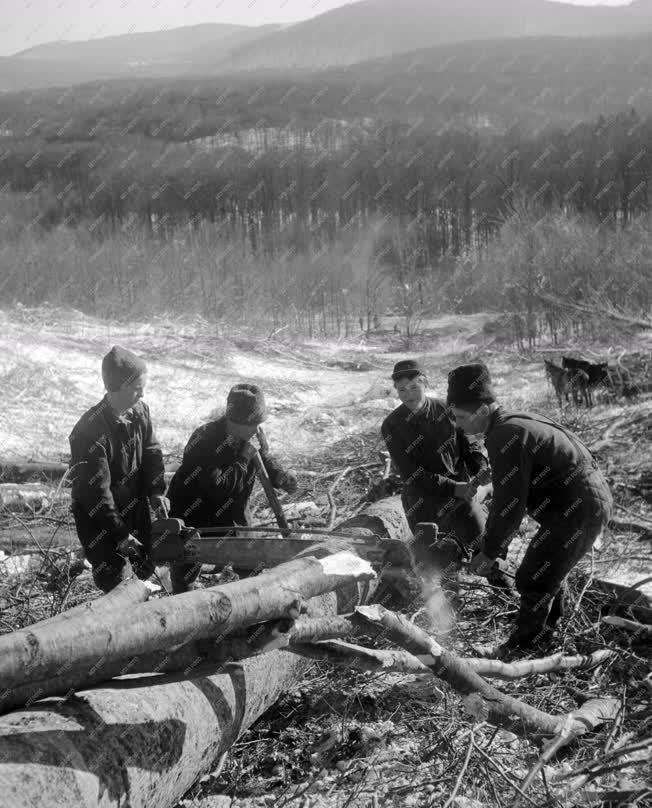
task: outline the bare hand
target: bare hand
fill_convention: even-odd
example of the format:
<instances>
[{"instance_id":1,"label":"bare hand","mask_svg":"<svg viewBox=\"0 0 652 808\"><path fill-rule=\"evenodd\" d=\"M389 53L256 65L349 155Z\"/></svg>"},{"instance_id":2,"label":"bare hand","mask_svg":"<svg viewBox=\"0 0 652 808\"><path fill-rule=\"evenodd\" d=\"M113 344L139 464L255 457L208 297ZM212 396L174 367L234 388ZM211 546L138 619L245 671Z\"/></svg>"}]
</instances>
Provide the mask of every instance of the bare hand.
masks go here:
<instances>
[{"instance_id":1,"label":"bare hand","mask_svg":"<svg viewBox=\"0 0 652 808\"><path fill-rule=\"evenodd\" d=\"M297 491L298 487L298 483L296 475L292 472L287 472L281 488L289 494L293 494Z\"/></svg>"}]
</instances>

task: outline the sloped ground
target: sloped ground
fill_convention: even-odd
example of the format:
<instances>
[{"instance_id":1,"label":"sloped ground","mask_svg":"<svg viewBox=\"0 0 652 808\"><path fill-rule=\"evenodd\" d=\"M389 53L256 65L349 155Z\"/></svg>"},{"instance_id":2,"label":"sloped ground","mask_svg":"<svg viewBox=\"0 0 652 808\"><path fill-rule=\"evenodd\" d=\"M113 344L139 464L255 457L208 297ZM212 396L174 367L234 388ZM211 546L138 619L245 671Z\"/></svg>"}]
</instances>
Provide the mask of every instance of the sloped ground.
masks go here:
<instances>
[{"instance_id":1,"label":"sloped ground","mask_svg":"<svg viewBox=\"0 0 652 808\"><path fill-rule=\"evenodd\" d=\"M255 380L265 388L271 412L267 430L276 454L299 471L301 487L294 500L316 500L325 521L329 514L327 491L342 470L351 468L334 493L339 518L360 506L377 469L361 468L378 460L380 422L397 403L388 378L394 361L407 355L420 357L428 370L433 394L444 396L446 372L458 363L481 357L490 366L498 395L510 408L531 408L561 419L592 444L608 437L599 454L619 504L620 526L610 532L581 570L632 585L650 573L649 535L626 528L628 518L652 520L652 507L646 482L652 472L652 401L646 396L634 405L603 400L591 411L559 411L544 378L541 357L523 357L495 343L483 328L489 316L447 317L430 323L414 349L406 352L389 325L387 333L344 343L274 343L235 333L227 338L207 322L156 321L146 325L105 324L71 311L18 309L0 314L0 457L66 459L68 434L82 411L101 397L100 359L113 343L123 344L147 358L151 370L147 396L168 460L176 460L192 430L222 404L230 386L239 380ZM317 808L446 805L468 758L453 805L463 808L516 804L518 785L538 756L537 747L467 717L448 688L409 676L353 673L317 665L308 678L270 710L239 743L222 770L208 775L180 805L200 808L287 805ZM567 628L564 649L587 652L611 642L621 649L617 661L592 672L537 677L507 686L510 692L556 714L575 708L583 696L612 695L622 699L623 715L610 735L600 734L554 760L521 804L550 805L601 804L576 795L553 799L548 780L598 757L614 745L649 735L646 647L623 633L605 634L599 623L601 601L579 575L573 580L578 607ZM492 597L474 578L465 579L463 607L440 640L461 653L469 655L472 643L489 643L501 638L514 615L516 600ZM87 576L52 583L44 573L3 602L2 632L77 602L92 594ZM598 790L641 787L641 765L619 770L600 780ZM63 512L52 517L53 546L75 537ZM433 627L418 601L409 612L425 626ZM521 552L531 528L513 543L514 558ZM612 804L649 804L639 791L629 801ZM637 336L636 349L649 351L652 342ZM599 354L621 346L593 346Z\"/></svg>"}]
</instances>

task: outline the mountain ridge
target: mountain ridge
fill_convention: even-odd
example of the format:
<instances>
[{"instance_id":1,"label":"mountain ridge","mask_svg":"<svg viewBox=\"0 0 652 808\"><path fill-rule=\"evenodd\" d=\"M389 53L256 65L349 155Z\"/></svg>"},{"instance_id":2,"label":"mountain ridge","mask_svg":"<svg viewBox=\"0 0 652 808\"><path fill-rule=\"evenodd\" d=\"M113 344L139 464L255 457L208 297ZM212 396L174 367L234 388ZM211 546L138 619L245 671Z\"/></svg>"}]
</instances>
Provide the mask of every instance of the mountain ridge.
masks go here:
<instances>
[{"instance_id":1,"label":"mountain ridge","mask_svg":"<svg viewBox=\"0 0 652 808\"><path fill-rule=\"evenodd\" d=\"M257 72L286 73L300 70L312 72L362 63L423 49L462 42L477 42L497 39L551 36L584 37L626 36L652 32L652 0L635 0L627 6L580 6L549 0L432 0L360 0L288 26L273 25L253 27L211 23L159 31L134 33L78 42L45 43L0 60L0 90L32 89L119 78L183 77Z\"/></svg>"}]
</instances>

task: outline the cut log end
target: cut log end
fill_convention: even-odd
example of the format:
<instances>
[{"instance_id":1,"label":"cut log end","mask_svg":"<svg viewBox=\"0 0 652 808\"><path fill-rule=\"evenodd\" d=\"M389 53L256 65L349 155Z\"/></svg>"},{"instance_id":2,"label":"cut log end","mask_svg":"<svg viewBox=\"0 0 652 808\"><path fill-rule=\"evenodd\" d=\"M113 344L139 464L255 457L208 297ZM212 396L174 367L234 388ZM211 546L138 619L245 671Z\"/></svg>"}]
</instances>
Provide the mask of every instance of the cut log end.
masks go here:
<instances>
[{"instance_id":1,"label":"cut log end","mask_svg":"<svg viewBox=\"0 0 652 808\"><path fill-rule=\"evenodd\" d=\"M350 577L356 580L367 580L375 578L376 575L370 563L361 558L354 553L345 551L316 560L321 566L325 575L342 576Z\"/></svg>"}]
</instances>

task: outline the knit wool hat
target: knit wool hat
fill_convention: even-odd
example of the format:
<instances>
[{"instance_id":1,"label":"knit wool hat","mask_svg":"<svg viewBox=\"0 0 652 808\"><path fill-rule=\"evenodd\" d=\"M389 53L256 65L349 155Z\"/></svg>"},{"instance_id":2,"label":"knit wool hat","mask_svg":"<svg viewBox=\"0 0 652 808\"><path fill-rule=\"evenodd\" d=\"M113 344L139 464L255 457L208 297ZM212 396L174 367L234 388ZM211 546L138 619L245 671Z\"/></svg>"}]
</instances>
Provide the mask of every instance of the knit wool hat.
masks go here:
<instances>
[{"instance_id":1,"label":"knit wool hat","mask_svg":"<svg viewBox=\"0 0 652 808\"><path fill-rule=\"evenodd\" d=\"M267 417L266 406L263 391L255 384L242 383L232 387L227 397L226 417L235 424L250 426L261 424Z\"/></svg>"},{"instance_id":2,"label":"knit wool hat","mask_svg":"<svg viewBox=\"0 0 652 808\"><path fill-rule=\"evenodd\" d=\"M395 364L391 377L392 381L396 381L403 378L412 378L418 375L425 375L425 372L417 360L410 359L406 360L402 360Z\"/></svg>"},{"instance_id":3,"label":"knit wool hat","mask_svg":"<svg viewBox=\"0 0 652 808\"><path fill-rule=\"evenodd\" d=\"M478 403L491 403L495 401L489 370L483 363L476 363L459 366L448 374L448 385L447 404L452 405L460 405Z\"/></svg>"},{"instance_id":4,"label":"knit wool hat","mask_svg":"<svg viewBox=\"0 0 652 808\"><path fill-rule=\"evenodd\" d=\"M115 345L102 360L102 376L106 390L110 392L117 392L123 387L132 383L147 371L146 362L127 349Z\"/></svg>"}]
</instances>

